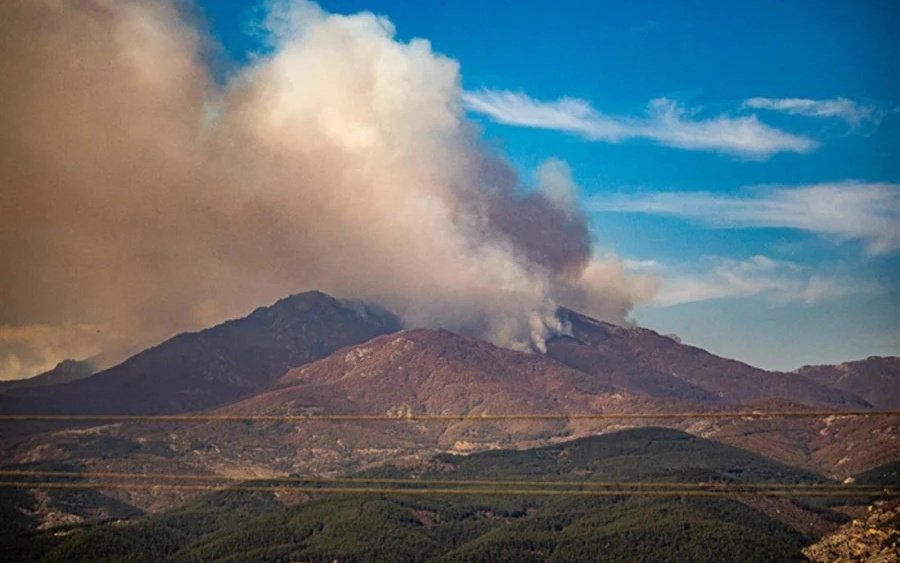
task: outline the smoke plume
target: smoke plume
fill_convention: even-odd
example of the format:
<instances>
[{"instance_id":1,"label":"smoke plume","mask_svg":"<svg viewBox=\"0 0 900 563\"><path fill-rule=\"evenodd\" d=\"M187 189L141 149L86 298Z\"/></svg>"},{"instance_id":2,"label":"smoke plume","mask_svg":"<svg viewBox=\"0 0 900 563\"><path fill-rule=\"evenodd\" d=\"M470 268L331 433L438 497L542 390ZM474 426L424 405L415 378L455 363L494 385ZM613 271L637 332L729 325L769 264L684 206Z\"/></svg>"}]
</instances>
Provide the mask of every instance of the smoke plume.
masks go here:
<instances>
[{"instance_id":1,"label":"smoke plume","mask_svg":"<svg viewBox=\"0 0 900 563\"><path fill-rule=\"evenodd\" d=\"M596 254L565 163L550 161L537 172L538 186L525 188L507 162L480 146L477 130L463 117L459 64L434 52L426 40L397 41L390 21L372 14L332 15L305 1L271 4L265 26L268 48L223 81L214 79L206 58L212 43L173 0L8 0L0 3L0 340L0 379L24 376L70 355L104 353L119 357L182 330L198 328L239 314L293 292L316 288L340 296L375 299L415 326L438 326L478 335L510 348L541 349L545 335L561 329L553 312L560 303L612 321L623 321L634 301L653 292L653 280L627 278L616 256Z\"/></svg>"}]
</instances>

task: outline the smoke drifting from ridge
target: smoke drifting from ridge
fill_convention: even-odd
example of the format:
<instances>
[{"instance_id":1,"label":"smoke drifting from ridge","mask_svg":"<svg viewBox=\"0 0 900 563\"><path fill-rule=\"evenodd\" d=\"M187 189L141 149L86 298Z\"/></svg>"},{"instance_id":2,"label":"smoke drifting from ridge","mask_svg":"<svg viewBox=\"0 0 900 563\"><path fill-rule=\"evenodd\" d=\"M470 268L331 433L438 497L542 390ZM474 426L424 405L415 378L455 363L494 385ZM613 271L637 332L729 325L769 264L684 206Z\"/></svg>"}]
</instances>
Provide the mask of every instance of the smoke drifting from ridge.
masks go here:
<instances>
[{"instance_id":1,"label":"smoke drifting from ridge","mask_svg":"<svg viewBox=\"0 0 900 563\"><path fill-rule=\"evenodd\" d=\"M575 203L575 189L564 162L550 161L539 170L536 190L524 190L510 165L479 146L478 133L463 117L458 63L433 52L428 41L397 42L390 22L368 13L347 16L329 15L305 1L271 5L267 26L271 49L218 85L203 58L208 40L181 15L173 0L11 0L0 6L0 215L0 378L26 376L67 356L102 350L113 359L173 334L224 320L293 292L316 288L340 296L377 299L413 326L438 326L479 335L507 347L540 349L547 334L560 329L553 311L560 303L605 319L622 322L635 300L650 298L654 280L627 277L615 255L595 256L585 218ZM69 349L60 344L62 334L76 334Z\"/></svg>"}]
</instances>

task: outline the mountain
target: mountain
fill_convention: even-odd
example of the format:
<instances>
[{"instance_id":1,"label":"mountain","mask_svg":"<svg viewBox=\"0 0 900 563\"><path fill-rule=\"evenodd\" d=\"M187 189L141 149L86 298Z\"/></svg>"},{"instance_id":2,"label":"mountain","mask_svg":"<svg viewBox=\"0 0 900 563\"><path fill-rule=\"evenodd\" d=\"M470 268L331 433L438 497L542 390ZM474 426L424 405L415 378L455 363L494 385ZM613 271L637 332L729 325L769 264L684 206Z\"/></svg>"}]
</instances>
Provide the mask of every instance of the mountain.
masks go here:
<instances>
[{"instance_id":1,"label":"mountain","mask_svg":"<svg viewBox=\"0 0 900 563\"><path fill-rule=\"evenodd\" d=\"M844 390L863 398L877 408L888 410L900 410L900 357L880 357L874 356L863 360L848 362L837 365L827 365L805 366L797 370L797 374L833 388Z\"/></svg>"},{"instance_id":2,"label":"mountain","mask_svg":"<svg viewBox=\"0 0 900 563\"><path fill-rule=\"evenodd\" d=\"M292 390L310 388L339 389L343 404L335 405L332 412L448 414L559 413L562 404L568 409L580 407L584 412L594 408L597 397L619 390L590 375L564 366L543 355L517 352L444 330L416 329L376 338L315 363L292 370L279 379L280 392L266 396L263 406L252 400L238 410L256 412L257 407L270 412L273 399L283 400L279 394L293 394Z\"/></svg>"},{"instance_id":3,"label":"mountain","mask_svg":"<svg viewBox=\"0 0 900 563\"><path fill-rule=\"evenodd\" d=\"M600 375L570 367L546 355L517 352L443 330L417 329L382 335L287 371L264 390L208 413L237 419L226 421L123 422L85 429L59 431L31 437L4 449L1 462L7 468L133 474L178 474L245 479L276 478L295 473L337 477L390 465L419 474L433 470L434 460L449 452L471 454L488 450L529 448L660 423L763 455L783 463L841 479L900 458L900 438L886 419L841 417L751 419L747 418L639 420L452 420L243 421L239 417L322 414L371 415L447 414L454 415L665 412L670 413L725 410L797 410L809 407L780 400L738 405L704 399L675 399L622 390ZM153 513L170 510L200 498L203 492L163 489L101 490L96 497L82 497L87 507L73 517L122 513L122 506ZM790 505L762 501L752 508L778 520L793 514L792 525L806 533L827 529L830 523ZM36 513L29 522L50 523L62 520L46 502L29 493L8 499L16 513ZM750 467L746 461L735 460L736 475ZM649 460L648 468L665 468L669 462ZM703 463L710 456L703 454L695 463ZM495 464L506 467L504 457ZM360 508L355 499L349 506Z\"/></svg>"},{"instance_id":4,"label":"mountain","mask_svg":"<svg viewBox=\"0 0 900 563\"><path fill-rule=\"evenodd\" d=\"M476 417L495 414L628 413L672 413L747 410L801 410L809 407L795 403L772 401L740 405L706 400L679 400L623 390L611 384L609 378L570 367L546 355L517 352L443 330L414 329L380 336L289 371L267 389L209 413L233 420L217 421L125 422L79 431L63 431L31 438L5 450L3 460L8 465L69 463L86 471L188 473L248 478L278 477L291 473L338 475L392 463L415 467L444 452L468 453L501 448L526 448L638 426L662 423L819 473L843 478L900 458L900 438L885 419L856 417L677 419L655 420L490 420ZM477 418L462 420L344 420L243 421L241 416L374 415L465 415ZM181 504L192 495L163 491L109 492L115 498L144 510L157 511Z\"/></svg>"},{"instance_id":5,"label":"mountain","mask_svg":"<svg viewBox=\"0 0 900 563\"><path fill-rule=\"evenodd\" d=\"M567 367L542 355L521 353L442 330L415 329L382 336L287 372L272 388L211 412L224 417L321 414L345 414L349 415L427 413L433 414L528 413L592 412L604 410L663 409L663 402L627 395L598 382L593 376ZM6 459L18 463L78 461L88 468L103 467L115 471L176 469L252 477L283 474L298 471L323 474L343 473L401 458L419 461L439 452L532 445L567 437L579 426L562 421L475 421L417 422L339 422L179 422L150 424L138 421L99 427L88 432L61 432L33 438L7 451ZM144 507L143 500L129 499Z\"/></svg>"},{"instance_id":6,"label":"mountain","mask_svg":"<svg viewBox=\"0 0 900 563\"><path fill-rule=\"evenodd\" d=\"M699 348L682 344L674 339L644 328L628 328L595 320L564 308L560 314L571 329L571 334L551 339L547 347L548 356L574 368L597 375L611 385L634 392L659 397L734 404L767 399L787 399L799 403L840 408L867 408L872 406L848 390L838 390L801 375L765 371L734 360L719 357Z\"/></svg>"},{"instance_id":7,"label":"mountain","mask_svg":"<svg viewBox=\"0 0 900 563\"><path fill-rule=\"evenodd\" d=\"M518 352L444 330L415 329L384 336L340 351L324 359L291 370L282 377L275 388L215 411L225 416L334 414L357 415L464 415L470 417L497 414L545 414L607 412L662 412L679 409L677 402L646 397L625 392L588 373L572 369L543 355ZM503 447L524 447L570 437L586 430L609 427L607 422L552 420L475 420L322 423L270 424L269 439L285 441L287 456L267 456L265 463L282 462L278 469L292 471L316 458L319 471L357 469L395 455L421 459L427 454L442 451L466 451ZM218 465L227 464L226 458L264 461L254 451L253 437L238 430L213 454ZM218 444L215 426L199 424L185 430L184 437L211 439ZM338 464L329 470L328 458Z\"/></svg>"},{"instance_id":8,"label":"mountain","mask_svg":"<svg viewBox=\"0 0 900 563\"><path fill-rule=\"evenodd\" d=\"M799 561L801 549L814 539L766 513L740 502L742 497L642 496L589 497L527 494L404 494L400 492L338 493L331 494L241 491L241 486L271 486L279 480L255 481L196 499L178 509L137 519L127 525L112 524L70 528L66 532L4 538L2 549L13 558L49 561L221 561L598 561ZM580 439L540 448L439 456L423 470L386 467L354 476L371 479L391 477L416 488L447 487L447 481L526 480L531 488L546 489L550 482L661 481L675 483L720 482L786 485L821 481L818 476L754 454L670 429L645 428ZM840 519L826 510L818 513ZM783 508L793 502L784 498Z\"/></svg>"},{"instance_id":9,"label":"mountain","mask_svg":"<svg viewBox=\"0 0 900 563\"><path fill-rule=\"evenodd\" d=\"M29 378L9 381L0 381L0 393L14 389L16 389L51 386L78 380L83 379L93 374L96 370L90 361L79 361L70 359L66 359L59 363L52 369Z\"/></svg>"},{"instance_id":10,"label":"mountain","mask_svg":"<svg viewBox=\"0 0 900 563\"><path fill-rule=\"evenodd\" d=\"M64 463L87 471L189 473L250 478L276 476L294 472L333 475L356 471L394 461L417 465L444 451L472 451L502 447L525 447L563 439L588 430L587 426L560 421L452 421L427 423L405 422L191 422L147 423L136 421L97 427L86 431L61 431L31 438L5 451L5 464L43 466ZM272 388L211 412L223 416L267 415L425 413L443 414L591 412L605 410L663 410L665 403L615 391L591 375L567 367L543 355L520 353L447 331L418 329L380 336L365 343L339 350L330 356L287 372ZM109 493L120 501L151 511L181 505L187 496L164 491L114 492Z\"/></svg>"},{"instance_id":11,"label":"mountain","mask_svg":"<svg viewBox=\"0 0 900 563\"><path fill-rule=\"evenodd\" d=\"M57 369L28 383L13 386L0 396L0 414L156 414L179 413L218 407L266 389L290 368L320 359L343 347L400 329L400 320L382 309L358 302L338 300L317 291L287 297L268 307L261 307L248 316L197 332L182 334L134 356L116 366L84 378L53 384L82 364L62 363ZM572 333L549 340L547 357L591 377L592 385L666 401L685 401L714 404L736 404L754 400L784 398L799 403L836 408L864 408L870 405L848 390L835 389L803 375L768 372L685 345L646 329L622 327L594 320L567 309L560 312ZM466 393L464 384L455 392ZM527 392L528 386L521 386L519 393Z\"/></svg>"},{"instance_id":12,"label":"mountain","mask_svg":"<svg viewBox=\"0 0 900 563\"><path fill-rule=\"evenodd\" d=\"M769 372L716 356L645 329L618 327L564 310L571 334L550 340L547 354L517 352L444 330L418 329L390 332L400 327L395 317L374 307L311 293L289 297L240 319L200 332L180 335L115 367L80 381L40 388L13 390L0 397L1 412L144 413L182 413L200 410L234 420L129 421L83 429L58 430L38 435L11 435L4 425L2 465L44 467L62 464L82 471L181 473L264 479L294 473L340 475L393 463L409 468L421 466L440 453L469 453L502 448L527 448L634 427L663 424L839 479L900 459L900 439L890 418L836 416L801 418L671 418L656 420L601 419L457 420L240 421L240 417L322 414L369 415L464 415L596 413L612 414L759 411L858 408L866 403L849 392L836 390L799 375ZM182 505L199 493L143 490L105 492L111 499L152 513Z\"/></svg>"},{"instance_id":13,"label":"mountain","mask_svg":"<svg viewBox=\"0 0 900 563\"><path fill-rule=\"evenodd\" d=\"M120 364L80 380L45 387L12 389L0 397L0 412L7 414L21 413L72 414L155 414L176 413L212 408L226 404L264 389L290 368L324 357L342 347L366 341L376 336L401 329L400 322L393 315L374 306L352 301L341 301L319 292L309 292L284 298L271 306L258 308L249 315L197 332L180 334L156 346L139 353Z\"/></svg>"}]
</instances>

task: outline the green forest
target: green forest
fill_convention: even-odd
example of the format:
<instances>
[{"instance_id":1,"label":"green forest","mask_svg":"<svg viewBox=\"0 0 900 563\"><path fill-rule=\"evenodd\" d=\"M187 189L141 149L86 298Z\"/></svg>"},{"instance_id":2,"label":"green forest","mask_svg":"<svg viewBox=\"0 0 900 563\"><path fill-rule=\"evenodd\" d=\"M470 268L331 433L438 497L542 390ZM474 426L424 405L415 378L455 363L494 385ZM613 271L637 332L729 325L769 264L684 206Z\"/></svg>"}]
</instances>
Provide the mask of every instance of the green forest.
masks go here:
<instances>
[{"instance_id":1,"label":"green forest","mask_svg":"<svg viewBox=\"0 0 900 563\"><path fill-rule=\"evenodd\" d=\"M322 561L448 562L453 561L666 561L723 562L803 561L800 549L812 539L732 498L677 496L655 497L625 496L406 494L313 494L296 503L281 502L273 493L233 490L219 491L170 512L68 529L64 534L18 532L6 534L2 549L9 561L259 562ZM440 481L463 480L595 481L696 483L705 482L793 484L823 482L821 476L774 462L762 456L667 429L646 428L587 438L532 450L484 452L467 456L443 455L416 476L424 487L445 487ZM390 466L355 475L360 478L410 478L410 474ZM839 521L842 517L821 506L815 509Z\"/></svg>"}]
</instances>

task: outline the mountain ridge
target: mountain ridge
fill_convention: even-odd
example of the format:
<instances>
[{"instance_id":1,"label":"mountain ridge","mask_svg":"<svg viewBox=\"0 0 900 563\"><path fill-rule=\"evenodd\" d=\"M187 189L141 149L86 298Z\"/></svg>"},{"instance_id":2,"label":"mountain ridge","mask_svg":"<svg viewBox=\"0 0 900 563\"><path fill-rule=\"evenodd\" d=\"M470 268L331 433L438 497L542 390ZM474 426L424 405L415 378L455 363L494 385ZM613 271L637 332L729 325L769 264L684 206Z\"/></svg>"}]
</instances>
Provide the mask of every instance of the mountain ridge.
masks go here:
<instances>
[{"instance_id":1,"label":"mountain ridge","mask_svg":"<svg viewBox=\"0 0 900 563\"><path fill-rule=\"evenodd\" d=\"M467 453L500 448L526 448L630 427L653 425L654 421L604 419L532 420L479 420L478 414L532 414L601 413L609 415L636 413L734 412L740 405L655 397L611 387L605 378L571 368L549 357L513 351L443 330L413 329L380 336L358 345L342 348L329 356L289 371L273 387L205 414L224 417L232 422L210 420L146 423L136 421L33 437L8 450L6 463L77 463L89 469L125 472L187 472L252 477L271 476L293 472L323 475L337 475L393 462L415 465L441 452ZM807 419L667 419L667 425L769 456L781 462L841 478L892 461L900 452L897 437L883 421L836 416ZM389 415L400 420L277 420L280 416L301 417L312 414ZM147 510L179 501L158 493L119 499ZM467 415L475 419L432 421L402 420L406 414ZM752 403L754 411L810 408L778 401ZM241 422L243 416L272 416L269 421Z\"/></svg>"},{"instance_id":2,"label":"mountain ridge","mask_svg":"<svg viewBox=\"0 0 900 563\"><path fill-rule=\"evenodd\" d=\"M0 413L57 414L170 414L218 407L268 388L291 368L319 359L341 348L402 329L402 323L392 313L369 303L336 299L321 292L312 291L284 298L267 307L259 307L248 315L199 331L182 333L137 354L115 366L75 381L43 386L24 385L0 388ZM652 397L710 403L733 403L782 398L812 405L842 408L871 408L871 404L848 389L838 389L800 373L770 372L684 344L646 328L626 327L595 320L563 307L558 313L570 332L550 337L545 356L570 368L594 375L608 387Z\"/></svg>"},{"instance_id":3,"label":"mountain ridge","mask_svg":"<svg viewBox=\"0 0 900 563\"><path fill-rule=\"evenodd\" d=\"M567 311L571 334L548 341L548 354L522 353L440 329L408 329L395 332L397 320L373 306L334 299L318 292L291 297L214 328L223 332L236 325L252 332L261 325L264 343L277 345L282 358L251 391L223 403L193 410L224 417L330 414L403 416L410 414L440 415L601 413L606 414L809 410L841 410L860 403L851 394L830 389L794 374L767 372L690 347L647 329L619 327ZM582 436L653 424L653 420L601 419L296 422L253 423L204 421L124 422L81 430L66 430L9 439L2 461L9 464L71 462L99 470L170 472L174 470L240 476L264 476L296 471L332 476L399 460L413 465L441 452L465 453L500 448L527 448ZM764 454L785 463L841 478L881 465L900 455L900 442L888 420L834 416L805 419L671 419L666 423L693 434ZM304 347L325 357L293 356L300 364L288 370L287 345L311 335L328 348ZM148 510L178 501L162 494L120 499ZM704 388L724 370L733 370L726 382L732 395L718 396L718 387ZM252 338L242 348L257 362L271 350ZM780 383L802 382L800 397L779 397ZM210 332L202 330L171 339L191 345ZM342 346L349 334L362 342ZM322 327L336 327L337 342ZM3 396L7 403L23 396L14 393ZM202 352L193 361L206 362L208 349ZM758 386L756 378L775 383ZM221 387L221 379L205 384ZM348 324L358 332L342 330Z\"/></svg>"},{"instance_id":4,"label":"mountain ridge","mask_svg":"<svg viewBox=\"0 0 900 563\"><path fill-rule=\"evenodd\" d=\"M853 393L865 399L877 408L892 410L900 409L900 393L897 388L900 384L900 357L892 356L871 356L865 359L850 361L834 365L809 365L799 368L795 373L831 387Z\"/></svg>"},{"instance_id":5,"label":"mountain ridge","mask_svg":"<svg viewBox=\"0 0 900 563\"><path fill-rule=\"evenodd\" d=\"M548 344L548 355L564 364L609 377L610 381L630 390L652 395L702 401L736 403L765 399L785 398L812 405L825 405L846 408L872 408L869 403L848 391L833 389L801 375L767 371L736 360L720 357L701 348L684 344L646 328L627 328L593 319L569 309L561 309L561 316L571 329L571 335L552 339Z\"/></svg>"},{"instance_id":6,"label":"mountain ridge","mask_svg":"<svg viewBox=\"0 0 900 563\"><path fill-rule=\"evenodd\" d=\"M61 361L53 368L44 372L22 379L0 381L0 393L14 389L29 388L56 385L85 378L97 372L91 360L80 360L66 359Z\"/></svg>"},{"instance_id":7,"label":"mountain ridge","mask_svg":"<svg viewBox=\"0 0 900 563\"><path fill-rule=\"evenodd\" d=\"M259 307L245 317L230 320L200 331L182 333L136 354L117 365L77 381L34 389L14 389L0 396L0 413L54 414L167 414L218 407L264 389L291 367L321 358L346 345L359 343L378 335L398 330L403 326L398 319L379 307L356 301L342 301L317 291L288 296L267 307Z\"/></svg>"}]
</instances>

